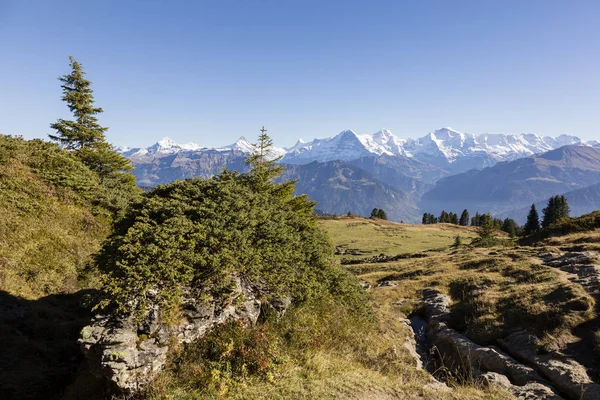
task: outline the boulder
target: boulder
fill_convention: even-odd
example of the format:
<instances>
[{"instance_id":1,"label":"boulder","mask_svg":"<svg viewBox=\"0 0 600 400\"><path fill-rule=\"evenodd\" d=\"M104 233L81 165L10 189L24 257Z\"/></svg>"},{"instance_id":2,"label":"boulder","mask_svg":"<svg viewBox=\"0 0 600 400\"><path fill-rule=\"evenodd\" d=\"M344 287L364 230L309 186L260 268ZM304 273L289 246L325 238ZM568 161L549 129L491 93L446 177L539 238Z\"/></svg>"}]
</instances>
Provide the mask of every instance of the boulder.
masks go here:
<instances>
[{"instance_id":1,"label":"boulder","mask_svg":"<svg viewBox=\"0 0 600 400\"><path fill-rule=\"evenodd\" d=\"M189 343L203 336L215 325L231 320L241 321L248 324L255 324L264 305L259 299L260 290L243 279L238 277L233 279L233 288L229 295L219 298L203 299L200 292L187 289L182 297L182 306L181 315L177 322L168 324L160 320L160 308L157 304L149 308L141 318L131 315L121 316L99 315L94 318L91 324L82 329L79 342L93 374L109 381L123 393L136 393L145 387L164 366L169 348L173 343ZM278 299L268 303L269 307L280 315L290 306L290 299Z\"/></svg>"}]
</instances>

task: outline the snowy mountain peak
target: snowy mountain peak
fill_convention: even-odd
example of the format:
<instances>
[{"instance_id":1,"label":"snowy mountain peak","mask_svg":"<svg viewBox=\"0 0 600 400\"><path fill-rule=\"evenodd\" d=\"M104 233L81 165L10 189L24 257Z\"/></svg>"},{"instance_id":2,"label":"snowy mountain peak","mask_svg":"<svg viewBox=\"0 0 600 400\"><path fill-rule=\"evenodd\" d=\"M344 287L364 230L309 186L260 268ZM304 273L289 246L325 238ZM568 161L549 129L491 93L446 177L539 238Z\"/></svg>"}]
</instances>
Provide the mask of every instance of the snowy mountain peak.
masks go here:
<instances>
[{"instance_id":1,"label":"snowy mountain peak","mask_svg":"<svg viewBox=\"0 0 600 400\"><path fill-rule=\"evenodd\" d=\"M490 166L500 161L511 161L516 159L546 152L567 145L579 145L600 146L600 142L583 142L575 136L561 135L556 138L529 133L516 135L508 134L490 134L486 133L477 135L461 132L450 127L443 127L417 139L400 139L389 130L382 129L372 134L358 134L349 128L332 137L306 142L300 138L294 146L287 149L273 148L271 158L284 156L283 162L298 164L308 163L313 161L352 160L367 156L399 156L408 157L452 171ZM204 151L235 152L245 154L252 152L255 147L242 135L235 143L222 147L209 149L191 141L181 146L167 136L148 148L138 148L121 147L116 150L128 157L164 156L182 151Z\"/></svg>"},{"instance_id":2,"label":"snowy mountain peak","mask_svg":"<svg viewBox=\"0 0 600 400\"><path fill-rule=\"evenodd\" d=\"M156 143L159 147L166 148L175 147L179 145L174 141L168 137L165 137Z\"/></svg>"},{"instance_id":3,"label":"snowy mountain peak","mask_svg":"<svg viewBox=\"0 0 600 400\"><path fill-rule=\"evenodd\" d=\"M224 147L223 150L235 150L239 151L243 153L249 153L253 151L253 145L247 141L247 139L243 136L241 136L236 142L231 145L227 146ZM220 150L222 149L217 149Z\"/></svg>"}]
</instances>

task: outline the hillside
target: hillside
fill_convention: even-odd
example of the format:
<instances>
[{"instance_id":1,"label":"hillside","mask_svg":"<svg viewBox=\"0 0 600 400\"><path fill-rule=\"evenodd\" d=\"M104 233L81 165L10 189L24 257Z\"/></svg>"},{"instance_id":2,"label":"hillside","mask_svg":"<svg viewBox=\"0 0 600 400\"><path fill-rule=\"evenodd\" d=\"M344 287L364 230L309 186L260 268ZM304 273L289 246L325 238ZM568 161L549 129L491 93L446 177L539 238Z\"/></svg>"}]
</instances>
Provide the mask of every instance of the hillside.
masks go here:
<instances>
[{"instance_id":1,"label":"hillside","mask_svg":"<svg viewBox=\"0 0 600 400\"><path fill-rule=\"evenodd\" d=\"M598 217L593 214L577 219L573 219L548 230L547 238L536 247L520 246L505 241L494 247L479 247L468 244L474 232L471 228L440 226L409 226L374 220L337 218L321 220L322 226L332 235L334 243L341 251L351 250L351 254L338 254L347 268L359 277L373 302L378 317L384 326L391 327L398 318L408 318L407 327L412 327L417 343L416 349L428 371L443 381L468 383L481 379L485 382L498 382L517 398L591 400L600 395L600 376L597 372L595 355L600 351L597 340L600 330L597 306L600 293L599 276ZM452 235L463 236L462 246L452 246ZM435 345L437 352L428 351Z\"/></svg>"},{"instance_id":2,"label":"hillside","mask_svg":"<svg viewBox=\"0 0 600 400\"><path fill-rule=\"evenodd\" d=\"M386 212L389 219L397 221L416 222L420 217L418 209L408 195L397 189L383 183L364 170L351 164L341 161L331 161L333 162L319 163L315 162L304 165L287 165L282 180L297 180L296 189L296 194L307 194L311 200L316 201L320 210L328 213L343 214L350 212L360 215L369 215L374 207L383 208Z\"/></svg>"},{"instance_id":3,"label":"hillside","mask_svg":"<svg viewBox=\"0 0 600 400\"><path fill-rule=\"evenodd\" d=\"M363 169L371 173L375 178L388 185L396 188L404 192L414 199L418 199L427 191L433 188L435 182L442 177L448 175L446 171L428 164L423 163L411 158L400 156L393 156L383 155L378 157L374 156L369 156L350 161L350 163Z\"/></svg>"},{"instance_id":4,"label":"hillside","mask_svg":"<svg viewBox=\"0 0 600 400\"><path fill-rule=\"evenodd\" d=\"M498 214L505 213L518 207L526 207L537 201L544 201L552 195L568 192L600 182L600 149L581 146L565 146L538 156L524 158L509 162L504 162L482 170L475 170L441 179L433 189L423 195L420 206L424 211L437 212L441 209L467 209Z\"/></svg>"},{"instance_id":5,"label":"hillside","mask_svg":"<svg viewBox=\"0 0 600 400\"><path fill-rule=\"evenodd\" d=\"M79 282L90 255L98 249L101 241L108 233L111 216L107 206L110 202L110 193L103 188L97 176L80 162L56 145L38 140L31 141L0 135L0 264L0 289L11 294L31 299L55 293L73 292L79 288Z\"/></svg>"},{"instance_id":6,"label":"hillside","mask_svg":"<svg viewBox=\"0 0 600 400\"><path fill-rule=\"evenodd\" d=\"M596 184L584 188L564 193L564 196L567 198L570 209L570 216L577 217L600 209L600 184ZM525 223L528 214L530 210L531 206L527 206L519 209L506 212L506 216L514 219L520 223ZM548 198L535 202L537 210L542 210L547 206Z\"/></svg>"},{"instance_id":7,"label":"hillside","mask_svg":"<svg viewBox=\"0 0 600 400\"><path fill-rule=\"evenodd\" d=\"M244 163L244 154L238 151L229 150L231 151L212 151L202 152L184 151L158 155L152 154L146 155L139 155L131 158L135 168L134 171L138 185L149 187L153 187L159 184L166 184L175 181L194 177L209 178L220 172L225 168L237 171L243 171L247 169Z\"/></svg>"},{"instance_id":8,"label":"hillside","mask_svg":"<svg viewBox=\"0 0 600 400\"><path fill-rule=\"evenodd\" d=\"M91 318L91 302L97 295L97 272L86 268L109 232L111 221L119 214L135 193L123 191L111 180L101 181L97 175L71 154L55 144L0 135L0 337L2 357L0 357L0 392L3 399L59 399L75 378L75 373L85 364L77 340L81 329Z\"/></svg>"}]
</instances>

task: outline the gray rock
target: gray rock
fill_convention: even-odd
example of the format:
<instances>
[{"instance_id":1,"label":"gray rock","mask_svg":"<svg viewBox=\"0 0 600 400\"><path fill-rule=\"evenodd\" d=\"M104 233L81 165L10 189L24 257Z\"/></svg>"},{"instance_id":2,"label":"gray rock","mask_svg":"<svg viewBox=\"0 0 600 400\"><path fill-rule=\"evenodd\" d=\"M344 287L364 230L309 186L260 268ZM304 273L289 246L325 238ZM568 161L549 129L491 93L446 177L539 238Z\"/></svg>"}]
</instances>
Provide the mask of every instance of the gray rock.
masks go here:
<instances>
[{"instance_id":1,"label":"gray rock","mask_svg":"<svg viewBox=\"0 0 600 400\"><path fill-rule=\"evenodd\" d=\"M156 305L150 308L140 320L131 315L124 317L98 316L81 331L79 342L93 374L106 379L123 392L134 393L144 388L164 366L169 348L173 341L180 343L189 343L203 336L213 327L228 320L236 320L253 325L259 317L263 305L257 297L259 290L239 277L233 279L233 289L229 297L200 301L201 295L190 290L184 292L182 304L182 314L177 323L169 325L159 320L160 310ZM269 307L282 315L291 303L290 299L277 299L269 303Z\"/></svg>"},{"instance_id":2,"label":"gray rock","mask_svg":"<svg viewBox=\"0 0 600 400\"><path fill-rule=\"evenodd\" d=\"M574 360L566 357L559 353L555 352L544 354L537 354L536 342L536 338L532 335L525 331L520 331L512 334L501 341L502 345L513 355L533 366L538 371L551 381L554 387L555 387L571 399L586 400L600 399L600 385L594 383L588 375L585 367Z\"/></svg>"},{"instance_id":3,"label":"gray rock","mask_svg":"<svg viewBox=\"0 0 600 400\"><path fill-rule=\"evenodd\" d=\"M429 323L427 337L438 353L444 366L452 370L466 371L478 376L484 383L497 385L506 389L520 398L557 400L561 399L549 383L532 368L517 361L494 346L482 346L475 343L468 338L448 326L450 298L434 289L424 289L422 299L424 311Z\"/></svg>"}]
</instances>

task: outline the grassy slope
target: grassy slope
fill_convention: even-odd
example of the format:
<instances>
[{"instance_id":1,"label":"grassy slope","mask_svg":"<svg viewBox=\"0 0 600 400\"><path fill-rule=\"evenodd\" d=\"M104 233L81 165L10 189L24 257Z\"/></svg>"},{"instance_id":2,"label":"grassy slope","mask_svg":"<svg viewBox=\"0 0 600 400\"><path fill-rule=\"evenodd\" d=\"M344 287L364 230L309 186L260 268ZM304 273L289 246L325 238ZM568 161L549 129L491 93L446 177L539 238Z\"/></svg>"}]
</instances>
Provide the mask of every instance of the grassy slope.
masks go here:
<instances>
[{"instance_id":1,"label":"grassy slope","mask_svg":"<svg viewBox=\"0 0 600 400\"><path fill-rule=\"evenodd\" d=\"M413 253L426 251L445 250L453 243L457 234L464 239L473 238L477 235L475 229L470 227L461 227L449 224L425 225L416 225L402 224L381 220L339 217L334 219L322 219L321 224L329 233L334 240L336 246L340 246L347 250L355 250L358 254L346 254L342 257L353 258L377 255L383 253L388 255L392 254Z\"/></svg>"},{"instance_id":2,"label":"grassy slope","mask_svg":"<svg viewBox=\"0 0 600 400\"><path fill-rule=\"evenodd\" d=\"M104 207L112 197L128 198L102 186L97 176L78 160L56 145L39 140L26 140L0 135L0 355L0 396L4 399L58 399L73 380L76 372L84 362L77 340L80 330L92 318L90 297L95 293L91 290L78 290L94 286L93 275L84 271L91 255L96 252L109 231L110 211Z\"/></svg>"},{"instance_id":3,"label":"grassy slope","mask_svg":"<svg viewBox=\"0 0 600 400\"><path fill-rule=\"evenodd\" d=\"M40 141L26 141L0 135L0 289L14 295L30 299L56 293L72 292L78 289L80 275L90 255L98 250L100 242L108 233L109 220L105 217L92 213L91 199L100 197L101 191L97 177L83 165L57 146Z\"/></svg>"},{"instance_id":4,"label":"grassy slope","mask_svg":"<svg viewBox=\"0 0 600 400\"><path fill-rule=\"evenodd\" d=\"M402 345L408 335L412 335L399 320L403 309L390 303L406 295L385 290L378 292L371 290L376 321L370 324L359 323L337 311L335 304L320 308L291 310L279 323L266 324L267 336L272 343L275 365L269 376L244 378L234 381L208 374L204 371L206 363L199 354L192 354L197 348L187 348L172 358L180 361L162 374L148 394L148 398L161 399L170 396L180 399L210 398L305 399L510 399L508 394L493 388L484 389L470 385L457 385L451 392L442 392L424 388L430 381L427 372L416 370L414 361ZM322 226L330 232L335 244L365 250L364 255L403 252L444 251L452 244L457 233L466 238L475 236L474 229L443 225L422 227L361 219L321 219ZM373 281L377 279L375 271L360 277ZM416 296L414 286L404 290ZM372 267L384 269L390 265L380 264ZM216 335L222 339L228 335Z\"/></svg>"},{"instance_id":5,"label":"grassy slope","mask_svg":"<svg viewBox=\"0 0 600 400\"><path fill-rule=\"evenodd\" d=\"M428 252L428 257L402 259L394 262L353 264L346 267L363 281L374 287L368 290L384 332L395 328L397 317L405 317L418 309L419 289L434 287L453 296L453 325L481 344L491 344L516 326L534 330L540 339L540 345L550 349L555 349L574 339L570 334L573 328L593 317L594 301L579 285L569 282L559 271L542 265L537 255L540 249L527 247L497 247L491 248L451 247L455 235L467 237L475 235L472 228L451 227L446 225L409 226L380 221L357 219L322 220L322 225L329 231L336 245L359 249L364 255L410 253L445 247L444 251ZM565 246L582 240L583 235L588 242L600 241L596 235L580 233L567 240L555 243ZM397 286L375 287L380 281L393 281Z\"/></svg>"}]
</instances>

